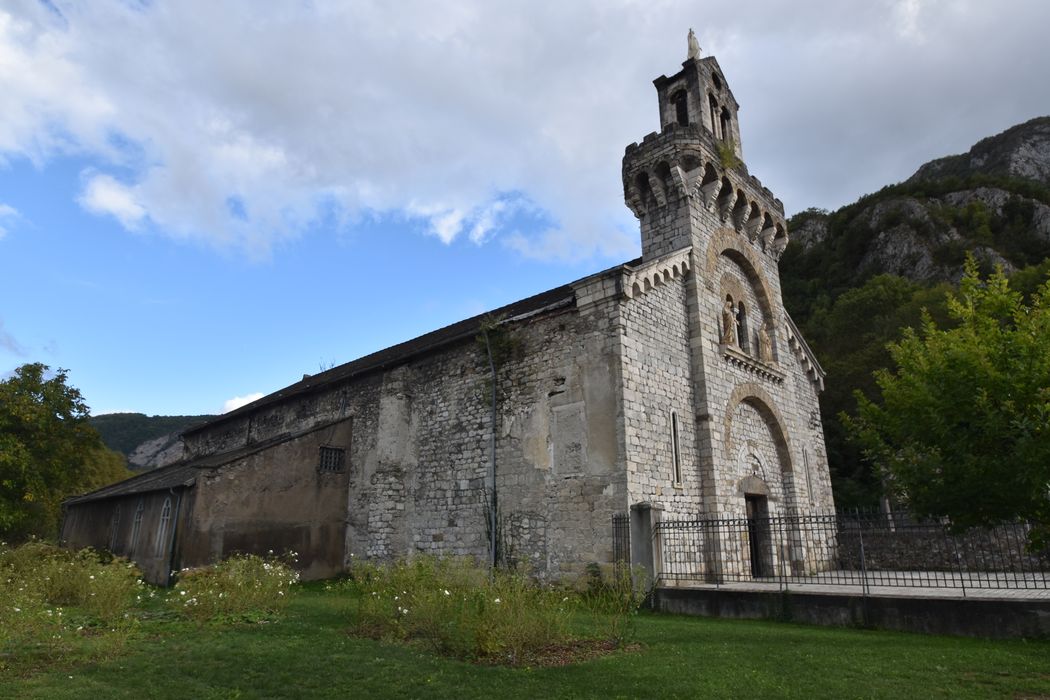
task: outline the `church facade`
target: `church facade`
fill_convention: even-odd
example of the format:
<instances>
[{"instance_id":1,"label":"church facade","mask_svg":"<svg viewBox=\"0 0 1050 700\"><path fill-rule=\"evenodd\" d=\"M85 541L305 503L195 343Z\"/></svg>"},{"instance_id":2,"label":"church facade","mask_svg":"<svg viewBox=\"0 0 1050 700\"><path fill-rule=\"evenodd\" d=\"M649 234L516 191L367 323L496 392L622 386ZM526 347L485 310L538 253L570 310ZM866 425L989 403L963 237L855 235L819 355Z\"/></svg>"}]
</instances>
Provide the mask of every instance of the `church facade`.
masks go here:
<instances>
[{"instance_id":1,"label":"church facade","mask_svg":"<svg viewBox=\"0 0 1050 700\"><path fill-rule=\"evenodd\" d=\"M659 570L644 536L658 519L759 517L830 512L834 507L818 406L824 373L783 307L777 263L788 241L783 205L747 171L743 161L736 103L716 59L691 55L677 74L655 80L661 129L626 148L622 170L625 202L641 222L641 258L317 374L183 434L188 459L67 501L62 537L70 546L98 545L136 560L152 582L167 583L172 571L213 562L236 552L297 551L306 579L345 572L355 559L386 559L423 553L499 559L525 565L540 575L560 578L615 558L612 518L630 512L634 562ZM791 556L804 571L822 566L796 551Z\"/></svg>"}]
</instances>

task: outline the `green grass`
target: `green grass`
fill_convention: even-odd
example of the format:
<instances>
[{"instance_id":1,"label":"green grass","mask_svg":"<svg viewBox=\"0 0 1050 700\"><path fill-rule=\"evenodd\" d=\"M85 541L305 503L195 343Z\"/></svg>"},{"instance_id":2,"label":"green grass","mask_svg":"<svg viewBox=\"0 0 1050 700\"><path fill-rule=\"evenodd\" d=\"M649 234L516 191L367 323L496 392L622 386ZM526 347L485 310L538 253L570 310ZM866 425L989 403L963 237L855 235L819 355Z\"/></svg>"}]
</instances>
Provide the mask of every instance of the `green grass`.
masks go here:
<instances>
[{"instance_id":1,"label":"green grass","mask_svg":"<svg viewBox=\"0 0 1050 700\"><path fill-rule=\"evenodd\" d=\"M718 620L642 614L636 628L641 651L619 653L566 668L522 669L471 665L412 649L349 636L350 601L312 584L299 590L278 623L201 626L166 616L144 618L119 655L76 666L51 661L21 678L0 677L0 697L37 698L345 698L603 698L797 697L801 698L1050 697L1050 642L990 641L859 630L810 627L776 623Z\"/></svg>"}]
</instances>

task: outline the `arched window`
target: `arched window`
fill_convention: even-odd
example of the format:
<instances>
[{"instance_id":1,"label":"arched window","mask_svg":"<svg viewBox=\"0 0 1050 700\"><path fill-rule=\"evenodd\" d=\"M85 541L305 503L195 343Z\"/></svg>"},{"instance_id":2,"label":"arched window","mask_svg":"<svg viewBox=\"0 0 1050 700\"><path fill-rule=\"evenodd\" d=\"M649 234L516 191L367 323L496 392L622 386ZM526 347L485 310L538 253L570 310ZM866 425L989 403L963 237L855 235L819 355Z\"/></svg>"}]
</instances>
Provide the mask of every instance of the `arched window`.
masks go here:
<instances>
[{"instance_id":1,"label":"arched window","mask_svg":"<svg viewBox=\"0 0 1050 700\"><path fill-rule=\"evenodd\" d=\"M803 468L805 472L807 487L807 491L811 506L813 503L813 493L810 469L809 467L808 450L806 446L803 446Z\"/></svg>"},{"instance_id":2,"label":"arched window","mask_svg":"<svg viewBox=\"0 0 1050 700\"><path fill-rule=\"evenodd\" d=\"M748 333L748 325L746 308L743 302L740 302L738 306L737 321L737 338L740 349L745 352L750 352L750 341Z\"/></svg>"},{"instance_id":3,"label":"arched window","mask_svg":"<svg viewBox=\"0 0 1050 700\"><path fill-rule=\"evenodd\" d=\"M144 503L142 497L138 501L133 520L133 524L130 544L131 552L135 551L137 547L139 534L144 510Z\"/></svg>"},{"instance_id":4,"label":"arched window","mask_svg":"<svg viewBox=\"0 0 1050 700\"><path fill-rule=\"evenodd\" d=\"M155 543L155 556L161 556L164 552L164 546L167 538L167 534L171 513L171 498L167 497L163 504L159 523Z\"/></svg>"},{"instance_id":5,"label":"arched window","mask_svg":"<svg viewBox=\"0 0 1050 700\"><path fill-rule=\"evenodd\" d=\"M121 516L121 509L120 504L117 504L114 509L111 519L110 528L110 534L109 549L111 552L115 551L119 537L118 538Z\"/></svg>"},{"instance_id":6,"label":"arched window","mask_svg":"<svg viewBox=\"0 0 1050 700\"><path fill-rule=\"evenodd\" d=\"M721 138L727 141L731 140L732 133L731 128L731 118L727 108L722 108L720 115L720 130Z\"/></svg>"},{"instance_id":7,"label":"arched window","mask_svg":"<svg viewBox=\"0 0 1050 700\"><path fill-rule=\"evenodd\" d=\"M676 412L671 411L671 440L673 467L673 480L675 485L682 485L681 455L680 451L679 432L678 417Z\"/></svg>"},{"instance_id":8,"label":"arched window","mask_svg":"<svg viewBox=\"0 0 1050 700\"><path fill-rule=\"evenodd\" d=\"M687 98L687 94L685 90L680 90L673 95L672 100L675 107L676 120L678 124L684 126L689 124L689 119Z\"/></svg>"},{"instance_id":9,"label":"arched window","mask_svg":"<svg viewBox=\"0 0 1050 700\"><path fill-rule=\"evenodd\" d=\"M713 95L709 94L709 108L711 124L711 130L716 136L719 136L718 130L719 118L719 106L717 101Z\"/></svg>"}]
</instances>

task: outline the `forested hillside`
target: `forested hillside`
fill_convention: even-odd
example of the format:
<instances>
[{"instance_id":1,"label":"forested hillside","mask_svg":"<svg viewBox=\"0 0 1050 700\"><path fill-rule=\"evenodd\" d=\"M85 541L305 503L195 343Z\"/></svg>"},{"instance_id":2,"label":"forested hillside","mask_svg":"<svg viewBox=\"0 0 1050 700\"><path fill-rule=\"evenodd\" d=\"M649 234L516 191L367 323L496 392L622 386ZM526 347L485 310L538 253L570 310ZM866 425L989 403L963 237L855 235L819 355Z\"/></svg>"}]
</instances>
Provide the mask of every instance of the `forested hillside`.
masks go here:
<instances>
[{"instance_id":1,"label":"forested hillside","mask_svg":"<svg viewBox=\"0 0 1050 700\"><path fill-rule=\"evenodd\" d=\"M90 424L98 431L107 447L123 454L128 460L128 467L134 470L151 469L177 460L182 454L178 437L181 432L214 417L209 415L189 416L149 416L139 413L115 413L90 417Z\"/></svg>"},{"instance_id":2,"label":"forested hillside","mask_svg":"<svg viewBox=\"0 0 1050 700\"><path fill-rule=\"evenodd\" d=\"M978 142L967 154L946 157L924 164L909 180L880 190L836 211L806 210L788 222L793 238L780 263L785 304L828 373L827 388L822 398L822 412L837 503L841 506L872 505L881 491L876 479L847 438L838 414L855 410L854 389L871 396L875 386L870 373L890 363L886 344L899 338L902 328L918 326L924 308L936 321L945 322L944 296L960 278L966 254L972 254L986 273L998 266L1011 275L1011 284L1029 295L1046 277L1050 263L1050 117L1040 117Z\"/></svg>"}]
</instances>

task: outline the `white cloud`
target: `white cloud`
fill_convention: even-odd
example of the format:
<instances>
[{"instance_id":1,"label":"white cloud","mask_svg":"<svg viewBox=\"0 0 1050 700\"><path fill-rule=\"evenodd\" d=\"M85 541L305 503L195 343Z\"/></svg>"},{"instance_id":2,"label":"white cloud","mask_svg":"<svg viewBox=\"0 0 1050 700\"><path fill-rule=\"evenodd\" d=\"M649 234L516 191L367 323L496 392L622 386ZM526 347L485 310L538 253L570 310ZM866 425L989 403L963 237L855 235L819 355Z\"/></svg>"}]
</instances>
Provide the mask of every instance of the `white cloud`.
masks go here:
<instances>
[{"instance_id":1,"label":"white cloud","mask_svg":"<svg viewBox=\"0 0 1050 700\"><path fill-rule=\"evenodd\" d=\"M257 400L265 396L261 391L243 396L237 396L225 401L222 408L221 413L227 413Z\"/></svg>"},{"instance_id":2,"label":"white cloud","mask_svg":"<svg viewBox=\"0 0 1050 700\"><path fill-rule=\"evenodd\" d=\"M4 350L17 356L23 357L27 354L23 345L16 340L14 336L4 330L4 322L0 318L0 349Z\"/></svg>"},{"instance_id":3,"label":"white cloud","mask_svg":"<svg viewBox=\"0 0 1050 700\"><path fill-rule=\"evenodd\" d=\"M922 11L922 0L897 0L896 4L893 9L897 25L897 33L903 38L921 42L925 40L925 35L920 25L920 15Z\"/></svg>"},{"instance_id":4,"label":"white cloud","mask_svg":"<svg viewBox=\"0 0 1050 700\"><path fill-rule=\"evenodd\" d=\"M0 239L3 239L8 233L8 227L12 221L21 218L18 211L14 207L0 202Z\"/></svg>"},{"instance_id":5,"label":"white cloud","mask_svg":"<svg viewBox=\"0 0 1050 700\"><path fill-rule=\"evenodd\" d=\"M457 2L348 3L332 0L262 6L251 0L134 3L123 0L13 0L0 9L0 89L5 105L0 127L0 160L25 157L39 164L66 153L88 156L95 166L80 199L88 210L114 216L127 228L148 227L176 238L263 255L328 214L349 223L373 211L418 219L421 229L449 243L464 236L480 244L498 238L525 254L548 258L621 257L637 250L637 223L623 205L619 172L622 147L658 127L651 78L674 71L685 55L685 29L695 25L706 53L716 53L740 103L744 150L750 168L792 208L832 206L908 174L924 160L968 147L976 139L1046 110L1038 85L1050 71L1050 52L1032 52L1050 21L1050 3L905 0L822 0L804 4L751 0L699 8L687 0L581 0L577 2ZM519 195L542 214L543 225L520 230L507 199Z\"/></svg>"},{"instance_id":6,"label":"white cloud","mask_svg":"<svg viewBox=\"0 0 1050 700\"><path fill-rule=\"evenodd\" d=\"M97 214L109 214L118 219L125 228L132 229L137 228L146 215L146 209L136 201L135 191L108 175L95 174L88 177L86 185L77 201L86 209Z\"/></svg>"}]
</instances>

